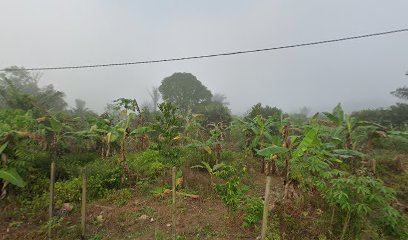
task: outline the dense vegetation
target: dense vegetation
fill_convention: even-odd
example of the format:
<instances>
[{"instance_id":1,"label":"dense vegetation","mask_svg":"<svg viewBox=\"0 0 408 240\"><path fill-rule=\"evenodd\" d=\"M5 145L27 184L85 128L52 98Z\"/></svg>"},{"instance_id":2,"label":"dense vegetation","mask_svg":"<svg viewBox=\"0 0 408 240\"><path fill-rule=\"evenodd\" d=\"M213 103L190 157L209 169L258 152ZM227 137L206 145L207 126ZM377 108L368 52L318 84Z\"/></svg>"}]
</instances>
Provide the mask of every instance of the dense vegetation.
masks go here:
<instances>
[{"instance_id":1,"label":"dense vegetation","mask_svg":"<svg viewBox=\"0 0 408 240\"><path fill-rule=\"evenodd\" d=\"M78 238L78 214L81 195L80 169L84 168L88 177L88 199L96 208L102 204L111 211L115 208L127 208L126 215L112 215L124 222L138 221L148 215L152 222L165 217L157 203L167 206L170 170L174 166L178 168L177 181L178 196L185 198L186 204L199 206L209 200L211 206L222 200L226 210L214 209L215 217L232 219L232 232L220 233L210 229L216 227L215 221L203 223L192 234L187 229L178 233L178 239L230 239L258 237L263 208L264 175L272 175L274 179L273 196L269 204L270 218L267 239L408 239L407 205L408 201L408 175L407 171L408 135L406 124L408 120L408 106L402 102L388 109L366 110L346 115L339 103L331 112L318 113L310 118L307 108L296 114L287 114L275 107L256 104L242 117L232 116L224 95L211 93L194 75L187 73L176 73L164 79L158 88L152 88L152 106L140 106L135 99L120 98L107 105L105 113L99 115L86 108L85 102L77 98L75 108L68 109L62 92L57 91L50 85L42 88L38 87L38 76L19 68L14 67L0 76L0 149L1 231L8 234L5 239L28 237L43 239L48 226L58 230L57 238L70 239ZM122 229L110 236L107 232L111 225L102 218L107 216L91 209L89 218L93 226L88 234L91 239L134 238L149 239L151 235L135 235ZM56 162L55 217L48 221L50 164ZM154 239L167 238L166 231L155 226ZM405 99L404 87L392 94ZM187 219L191 217L184 210L180 207L179 217ZM136 205L151 201L151 205ZM164 101L159 104L160 94Z\"/></svg>"}]
</instances>

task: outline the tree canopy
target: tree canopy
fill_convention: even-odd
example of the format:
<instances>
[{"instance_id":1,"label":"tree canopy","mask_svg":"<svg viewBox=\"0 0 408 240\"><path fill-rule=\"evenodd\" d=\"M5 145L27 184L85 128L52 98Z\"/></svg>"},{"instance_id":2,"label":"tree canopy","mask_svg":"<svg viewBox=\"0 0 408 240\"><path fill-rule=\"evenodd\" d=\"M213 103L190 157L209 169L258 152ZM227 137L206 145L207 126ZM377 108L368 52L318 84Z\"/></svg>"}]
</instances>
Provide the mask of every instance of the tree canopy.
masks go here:
<instances>
[{"instance_id":1,"label":"tree canopy","mask_svg":"<svg viewBox=\"0 0 408 240\"><path fill-rule=\"evenodd\" d=\"M282 110L276 107L272 107L268 105L264 106L263 107L261 103L256 103L258 104L253 105L246 115L246 118L252 119L259 115L266 119L270 117L272 117L278 119L279 119L282 113Z\"/></svg>"},{"instance_id":2,"label":"tree canopy","mask_svg":"<svg viewBox=\"0 0 408 240\"><path fill-rule=\"evenodd\" d=\"M0 74L0 107L16 108L26 110L32 109L34 106L42 109L56 112L65 110L67 104L64 99L65 93L55 90L51 84L41 88L38 85L38 80L41 75L30 73L23 68L15 67L16 66L8 68L9 70Z\"/></svg>"},{"instance_id":3,"label":"tree canopy","mask_svg":"<svg viewBox=\"0 0 408 240\"><path fill-rule=\"evenodd\" d=\"M395 90L390 93L400 99L407 100L408 100L408 87L404 86L405 87L400 87Z\"/></svg>"},{"instance_id":4,"label":"tree canopy","mask_svg":"<svg viewBox=\"0 0 408 240\"><path fill-rule=\"evenodd\" d=\"M198 104L212 101L211 100L212 94L193 74L189 73L175 73L170 76L163 79L161 85L159 86L159 90L162 96L163 100L167 102L171 102L177 105L182 113L187 113L188 109L193 107Z\"/></svg>"}]
</instances>

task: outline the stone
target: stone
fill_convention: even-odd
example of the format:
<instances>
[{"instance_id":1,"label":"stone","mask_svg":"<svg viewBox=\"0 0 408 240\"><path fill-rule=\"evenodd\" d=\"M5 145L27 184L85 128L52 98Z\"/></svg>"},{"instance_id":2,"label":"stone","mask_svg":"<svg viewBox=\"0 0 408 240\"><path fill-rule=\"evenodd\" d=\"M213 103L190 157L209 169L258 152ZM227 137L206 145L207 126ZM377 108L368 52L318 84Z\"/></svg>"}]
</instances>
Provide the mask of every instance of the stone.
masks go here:
<instances>
[{"instance_id":1,"label":"stone","mask_svg":"<svg viewBox=\"0 0 408 240\"><path fill-rule=\"evenodd\" d=\"M102 223L104 220L102 215L98 215L96 219L98 222Z\"/></svg>"}]
</instances>

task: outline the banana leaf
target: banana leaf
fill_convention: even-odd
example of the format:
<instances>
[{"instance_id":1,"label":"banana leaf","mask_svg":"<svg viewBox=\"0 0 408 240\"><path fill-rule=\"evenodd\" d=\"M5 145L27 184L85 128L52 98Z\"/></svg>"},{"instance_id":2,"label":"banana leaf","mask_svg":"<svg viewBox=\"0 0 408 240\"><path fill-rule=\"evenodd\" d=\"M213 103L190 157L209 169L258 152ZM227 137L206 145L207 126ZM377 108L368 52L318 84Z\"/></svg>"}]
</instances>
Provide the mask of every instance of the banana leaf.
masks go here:
<instances>
[{"instance_id":1,"label":"banana leaf","mask_svg":"<svg viewBox=\"0 0 408 240\"><path fill-rule=\"evenodd\" d=\"M16 170L11 168L12 169L0 169L0 179L1 179L21 188L23 188L26 184L25 182L17 172Z\"/></svg>"}]
</instances>

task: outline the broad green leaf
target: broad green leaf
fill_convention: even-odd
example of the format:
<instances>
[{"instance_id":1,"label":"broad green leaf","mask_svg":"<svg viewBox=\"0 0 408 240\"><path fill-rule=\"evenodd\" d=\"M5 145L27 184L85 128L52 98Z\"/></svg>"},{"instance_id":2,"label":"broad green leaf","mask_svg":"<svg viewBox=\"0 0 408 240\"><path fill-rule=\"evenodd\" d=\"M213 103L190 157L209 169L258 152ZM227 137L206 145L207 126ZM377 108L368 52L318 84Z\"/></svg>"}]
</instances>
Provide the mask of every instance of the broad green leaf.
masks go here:
<instances>
[{"instance_id":1,"label":"broad green leaf","mask_svg":"<svg viewBox=\"0 0 408 240\"><path fill-rule=\"evenodd\" d=\"M140 127L136 129L131 132L130 135L135 135L137 136L145 134L153 131L153 129L149 127Z\"/></svg>"},{"instance_id":2,"label":"broad green leaf","mask_svg":"<svg viewBox=\"0 0 408 240\"><path fill-rule=\"evenodd\" d=\"M53 130L54 131L59 134L61 132L63 124L62 126L62 123L55 118L53 117L50 118L50 123Z\"/></svg>"},{"instance_id":3,"label":"broad green leaf","mask_svg":"<svg viewBox=\"0 0 408 240\"><path fill-rule=\"evenodd\" d=\"M337 123L339 124L344 121L344 112L342 108L341 103L337 103L339 104L333 109L333 115L338 119Z\"/></svg>"},{"instance_id":4,"label":"broad green leaf","mask_svg":"<svg viewBox=\"0 0 408 240\"><path fill-rule=\"evenodd\" d=\"M352 124L351 123L350 116L346 115L345 117L345 121L347 125L348 132L351 133L352 129Z\"/></svg>"},{"instance_id":5,"label":"broad green leaf","mask_svg":"<svg viewBox=\"0 0 408 240\"><path fill-rule=\"evenodd\" d=\"M0 169L0 179L1 179L19 187L23 188L26 184L25 182L17 172L15 169Z\"/></svg>"},{"instance_id":6,"label":"broad green leaf","mask_svg":"<svg viewBox=\"0 0 408 240\"><path fill-rule=\"evenodd\" d=\"M117 132L109 132L108 135L110 133L110 142L115 142L120 136Z\"/></svg>"},{"instance_id":7,"label":"broad green leaf","mask_svg":"<svg viewBox=\"0 0 408 240\"><path fill-rule=\"evenodd\" d=\"M212 151L210 147L208 146L203 146L203 148L208 154L212 154Z\"/></svg>"},{"instance_id":8,"label":"broad green leaf","mask_svg":"<svg viewBox=\"0 0 408 240\"><path fill-rule=\"evenodd\" d=\"M8 146L8 142L4 143L0 148L0 154L2 154L2 153L6 148Z\"/></svg>"},{"instance_id":9,"label":"broad green leaf","mask_svg":"<svg viewBox=\"0 0 408 240\"><path fill-rule=\"evenodd\" d=\"M288 152L289 150L288 148L277 146L271 146L266 148L265 148L258 150L257 149L257 154L266 157L270 157L275 154L278 154Z\"/></svg>"},{"instance_id":10,"label":"broad green leaf","mask_svg":"<svg viewBox=\"0 0 408 240\"><path fill-rule=\"evenodd\" d=\"M202 162L202 165L206 168L208 172L212 172L212 168L211 167L207 162Z\"/></svg>"},{"instance_id":11,"label":"broad green leaf","mask_svg":"<svg viewBox=\"0 0 408 240\"><path fill-rule=\"evenodd\" d=\"M319 139L318 138L318 128L311 128L306 134L305 136L294 152L293 155L294 157L298 157L302 156L305 151L312 145L318 143Z\"/></svg>"},{"instance_id":12,"label":"broad green leaf","mask_svg":"<svg viewBox=\"0 0 408 240\"><path fill-rule=\"evenodd\" d=\"M341 138L334 136L331 137L333 143L336 144L341 144L343 141Z\"/></svg>"},{"instance_id":13,"label":"broad green leaf","mask_svg":"<svg viewBox=\"0 0 408 240\"><path fill-rule=\"evenodd\" d=\"M164 192L166 190L168 190L164 187L157 187L149 191L151 194L160 194Z\"/></svg>"},{"instance_id":14,"label":"broad green leaf","mask_svg":"<svg viewBox=\"0 0 408 240\"><path fill-rule=\"evenodd\" d=\"M335 116L331 113L327 112L323 112L324 115L332 122L337 124L339 121L340 120L335 117L337 116Z\"/></svg>"},{"instance_id":15,"label":"broad green leaf","mask_svg":"<svg viewBox=\"0 0 408 240\"><path fill-rule=\"evenodd\" d=\"M352 156L356 156L362 158L368 157L367 156L367 155L361 152L355 150L345 149L337 149L333 150L333 153L337 155L342 156L344 158L346 158Z\"/></svg>"},{"instance_id":16,"label":"broad green leaf","mask_svg":"<svg viewBox=\"0 0 408 240\"><path fill-rule=\"evenodd\" d=\"M213 171L215 171L226 166L225 165L224 163L220 163L213 166Z\"/></svg>"}]
</instances>

